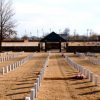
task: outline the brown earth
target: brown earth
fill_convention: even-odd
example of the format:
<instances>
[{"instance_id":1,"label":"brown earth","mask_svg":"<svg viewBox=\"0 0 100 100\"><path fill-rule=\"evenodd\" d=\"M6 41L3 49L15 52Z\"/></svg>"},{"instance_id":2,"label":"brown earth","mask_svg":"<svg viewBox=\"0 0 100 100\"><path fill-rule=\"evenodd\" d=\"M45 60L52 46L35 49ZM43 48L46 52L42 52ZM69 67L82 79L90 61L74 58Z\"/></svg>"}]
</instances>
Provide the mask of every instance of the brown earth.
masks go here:
<instances>
[{"instance_id":1,"label":"brown earth","mask_svg":"<svg viewBox=\"0 0 100 100\"><path fill-rule=\"evenodd\" d=\"M74 69L71 68L64 59L61 55L62 54L52 53L49 60L49 64L47 68L46 69L45 73L44 78L42 81L38 94L36 100L100 100L100 87L96 86L95 87L91 81L90 83L88 79L79 80L73 79L73 76L77 74L78 72Z\"/></svg>"},{"instance_id":2,"label":"brown earth","mask_svg":"<svg viewBox=\"0 0 100 100\"><path fill-rule=\"evenodd\" d=\"M60 53L51 53L50 56L49 63L48 67L46 67L44 78L42 81L36 100L100 100L100 87L95 85L87 79L79 80L73 79L73 76L77 74L78 72L70 66L67 63ZM0 100L25 100L26 95L27 96L30 96L30 91L33 87L35 81L42 67L47 56L47 53L36 53L33 58L33 59L24 64L15 70L8 73L2 76L0 76ZM83 58L81 58L74 56L76 55L70 54L71 55L67 54L68 55L74 60L75 59L79 59L74 61L78 61ZM75 57L77 58L72 58ZM86 61L81 61L84 62ZM94 66L97 67L99 66ZM85 64L84 65L85 67Z\"/></svg>"},{"instance_id":3,"label":"brown earth","mask_svg":"<svg viewBox=\"0 0 100 100\"><path fill-rule=\"evenodd\" d=\"M25 97L29 95L30 95L30 91L33 86L34 83L40 71L47 56L47 54L41 54L37 53L39 54L35 54L32 60L29 61L21 66L15 70L10 72L9 73L2 76L0 76L0 100L25 100Z\"/></svg>"}]
</instances>

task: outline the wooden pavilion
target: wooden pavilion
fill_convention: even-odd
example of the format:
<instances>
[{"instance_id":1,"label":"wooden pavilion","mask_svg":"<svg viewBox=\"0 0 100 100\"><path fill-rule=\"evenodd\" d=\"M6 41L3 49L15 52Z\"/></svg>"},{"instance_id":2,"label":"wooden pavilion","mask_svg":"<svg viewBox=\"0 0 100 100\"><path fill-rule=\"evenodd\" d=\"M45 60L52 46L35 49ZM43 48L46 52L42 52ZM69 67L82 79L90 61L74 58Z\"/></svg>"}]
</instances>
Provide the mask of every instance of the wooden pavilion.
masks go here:
<instances>
[{"instance_id":1,"label":"wooden pavilion","mask_svg":"<svg viewBox=\"0 0 100 100\"><path fill-rule=\"evenodd\" d=\"M49 34L42 39L40 40L39 45L40 51L43 50L46 52L47 51L53 49L59 49L60 53L62 49L62 48L66 48L66 40L62 38L59 34L57 34L54 32L53 32ZM62 42L64 44L62 47Z\"/></svg>"}]
</instances>

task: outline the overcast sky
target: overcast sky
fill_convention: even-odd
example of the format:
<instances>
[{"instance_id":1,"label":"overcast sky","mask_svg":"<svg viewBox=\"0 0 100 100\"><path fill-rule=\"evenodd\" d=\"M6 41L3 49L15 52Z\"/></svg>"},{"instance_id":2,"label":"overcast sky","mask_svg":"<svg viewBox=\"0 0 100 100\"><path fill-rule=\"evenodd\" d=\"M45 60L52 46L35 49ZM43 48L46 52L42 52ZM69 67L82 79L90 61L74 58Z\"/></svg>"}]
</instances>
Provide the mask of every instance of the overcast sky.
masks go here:
<instances>
[{"instance_id":1,"label":"overcast sky","mask_svg":"<svg viewBox=\"0 0 100 100\"><path fill-rule=\"evenodd\" d=\"M86 30L89 29L91 29L99 34L100 32L100 0L13 0L13 3L15 11L15 16L17 20L19 25L18 24L17 30L21 37L22 34L26 34L26 33L30 35L30 32L32 33L31 35L37 35L37 30L38 28L38 33L40 36L43 35L43 31L45 33L50 32L50 30L59 33L60 30L62 32L67 26L71 31L71 33L72 35L75 28L78 34L86 34Z\"/></svg>"}]
</instances>

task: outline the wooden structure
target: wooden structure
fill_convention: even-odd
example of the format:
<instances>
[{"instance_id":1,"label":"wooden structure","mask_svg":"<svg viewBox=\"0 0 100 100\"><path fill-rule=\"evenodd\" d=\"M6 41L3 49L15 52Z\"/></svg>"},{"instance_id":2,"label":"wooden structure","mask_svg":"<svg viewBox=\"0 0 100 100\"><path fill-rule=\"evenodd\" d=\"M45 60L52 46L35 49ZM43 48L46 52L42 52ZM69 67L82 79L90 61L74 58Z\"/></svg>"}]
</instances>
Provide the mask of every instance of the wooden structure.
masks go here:
<instances>
[{"instance_id":1,"label":"wooden structure","mask_svg":"<svg viewBox=\"0 0 100 100\"><path fill-rule=\"evenodd\" d=\"M60 36L54 32L51 33L43 38L43 39L40 40L39 45L40 51L43 50L45 50L45 52L52 49L59 49L60 53L62 49L62 45L60 44L64 43L63 48L66 48L66 40L64 39Z\"/></svg>"}]
</instances>

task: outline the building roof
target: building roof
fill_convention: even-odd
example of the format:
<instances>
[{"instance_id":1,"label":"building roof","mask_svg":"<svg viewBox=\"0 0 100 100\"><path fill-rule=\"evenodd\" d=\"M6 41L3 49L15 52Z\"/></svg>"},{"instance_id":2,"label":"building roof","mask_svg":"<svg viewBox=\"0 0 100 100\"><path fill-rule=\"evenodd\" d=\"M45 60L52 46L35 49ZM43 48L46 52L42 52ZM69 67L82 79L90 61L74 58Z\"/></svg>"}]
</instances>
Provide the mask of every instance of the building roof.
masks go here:
<instances>
[{"instance_id":1,"label":"building roof","mask_svg":"<svg viewBox=\"0 0 100 100\"><path fill-rule=\"evenodd\" d=\"M67 41L60 36L54 32L53 32L49 34L39 41L42 42L61 42L59 41L64 42L65 42Z\"/></svg>"}]
</instances>

